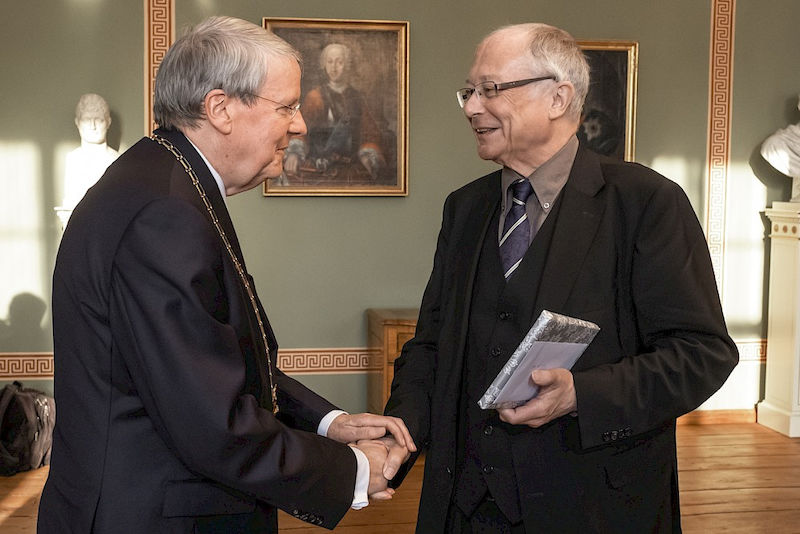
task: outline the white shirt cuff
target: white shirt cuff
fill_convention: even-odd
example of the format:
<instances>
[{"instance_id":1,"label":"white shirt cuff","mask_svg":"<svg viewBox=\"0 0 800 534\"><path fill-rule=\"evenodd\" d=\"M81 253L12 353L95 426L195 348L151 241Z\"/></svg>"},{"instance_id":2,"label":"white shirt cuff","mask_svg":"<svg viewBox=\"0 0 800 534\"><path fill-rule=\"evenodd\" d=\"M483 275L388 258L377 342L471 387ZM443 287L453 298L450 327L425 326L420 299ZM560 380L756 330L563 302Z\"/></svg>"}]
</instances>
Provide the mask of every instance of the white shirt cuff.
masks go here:
<instances>
[{"instance_id":1,"label":"white shirt cuff","mask_svg":"<svg viewBox=\"0 0 800 534\"><path fill-rule=\"evenodd\" d=\"M360 509L368 506L368 493L370 469L368 460L365 454L360 450L354 447L351 447L356 457L357 463L357 470L353 501L351 507L354 509ZM327 437L327 433L330 425L337 416L348 413L341 410L332 410L319 423L317 432L319 435Z\"/></svg>"},{"instance_id":2,"label":"white shirt cuff","mask_svg":"<svg viewBox=\"0 0 800 534\"><path fill-rule=\"evenodd\" d=\"M336 417L343 414L347 414L347 412L340 410L333 410L323 417L318 426L317 434L322 436L327 437L327 433L330 425Z\"/></svg>"},{"instance_id":3,"label":"white shirt cuff","mask_svg":"<svg viewBox=\"0 0 800 534\"><path fill-rule=\"evenodd\" d=\"M354 498L351 507L357 510L368 506L368 492L370 469L368 460L365 454L360 450L354 447L351 447L355 454L357 461L357 469L356 482L354 492Z\"/></svg>"}]
</instances>

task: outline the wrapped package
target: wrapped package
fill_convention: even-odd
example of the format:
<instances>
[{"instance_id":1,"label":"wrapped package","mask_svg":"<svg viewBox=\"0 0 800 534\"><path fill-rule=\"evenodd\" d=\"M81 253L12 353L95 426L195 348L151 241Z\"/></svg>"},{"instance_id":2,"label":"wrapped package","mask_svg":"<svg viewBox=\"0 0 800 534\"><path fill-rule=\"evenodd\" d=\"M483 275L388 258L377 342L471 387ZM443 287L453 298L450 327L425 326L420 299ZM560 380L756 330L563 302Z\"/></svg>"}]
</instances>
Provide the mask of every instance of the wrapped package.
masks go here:
<instances>
[{"instance_id":1,"label":"wrapped package","mask_svg":"<svg viewBox=\"0 0 800 534\"><path fill-rule=\"evenodd\" d=\"M512 408L523 404L538 395L538 388L530 379L531 372L536 369L571 368L594 338L599 330L598 326L591 322L543 310L525 337L478 402L479 406L483 409Z\"/></svg>"}]
</instances>

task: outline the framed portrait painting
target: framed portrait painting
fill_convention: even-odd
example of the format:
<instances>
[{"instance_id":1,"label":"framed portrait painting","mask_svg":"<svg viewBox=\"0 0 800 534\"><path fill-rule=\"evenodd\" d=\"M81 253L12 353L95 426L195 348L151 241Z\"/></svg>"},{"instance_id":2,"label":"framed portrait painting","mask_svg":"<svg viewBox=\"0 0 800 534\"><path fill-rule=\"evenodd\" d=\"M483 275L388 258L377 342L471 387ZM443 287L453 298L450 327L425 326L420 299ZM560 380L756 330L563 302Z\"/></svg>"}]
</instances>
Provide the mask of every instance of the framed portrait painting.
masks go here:
<instances>
[{"instance_id":1,"label":"framed portrait painting","mask_svg":"<svg viewBox=\"0 0 800 534\"><path fill-rule=\"evenodd\" d=\"M634 160L634 145L637 81L638 57L638 43L631 41L578 41L589 63L591 80L578 133L580 140L597 153L630 161Z\"/></svg>"},{"instance_id":2,"label":"framed portrait painting","mask_svg":"<svg viewBox=\"0 0 800 534\"><path fill-rule=\"evenodd\" d=\"M307 127L307 134L291 138L284 156L284 171L280 177L265 182L263 188L265 196L403 196L408 194L407 161L408 85L408 22L317 19L263 18L263 26L293 45L303 57L300 111Z\"/></svg>"}]
</instances>

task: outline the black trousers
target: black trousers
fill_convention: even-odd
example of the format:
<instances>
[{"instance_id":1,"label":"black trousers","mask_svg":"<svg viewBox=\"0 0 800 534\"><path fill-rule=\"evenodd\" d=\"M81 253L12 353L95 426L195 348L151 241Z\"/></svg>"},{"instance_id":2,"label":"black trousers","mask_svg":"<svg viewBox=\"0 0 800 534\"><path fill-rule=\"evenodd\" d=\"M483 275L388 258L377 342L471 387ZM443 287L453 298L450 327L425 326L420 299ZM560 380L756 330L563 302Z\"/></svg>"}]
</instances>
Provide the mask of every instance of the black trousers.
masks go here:
<instances>
[{"instance_id":1,"label":"black trousers","mask_svg":"<svg viewBox=\"0 0 800 534\"><path fill-rule=\"evenodd\" d=\"M487 494L469 518L455 503L451 502L448 511L448 517L446 530L447 534L525 534L525 529L522 522L512 524L497 506L494 500Z\"/></svg>"}]
</instances>

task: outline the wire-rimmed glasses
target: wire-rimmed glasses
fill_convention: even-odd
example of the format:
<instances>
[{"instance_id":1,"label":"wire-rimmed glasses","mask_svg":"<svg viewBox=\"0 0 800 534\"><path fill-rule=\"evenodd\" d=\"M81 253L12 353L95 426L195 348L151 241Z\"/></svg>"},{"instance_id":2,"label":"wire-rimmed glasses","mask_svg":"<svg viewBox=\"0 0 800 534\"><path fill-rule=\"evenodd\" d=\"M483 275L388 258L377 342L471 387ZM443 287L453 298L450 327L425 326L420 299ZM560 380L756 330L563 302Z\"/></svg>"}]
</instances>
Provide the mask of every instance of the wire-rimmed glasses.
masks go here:
<instances>
[{"instance_id":1,"label":"wire-rimmed glasses","mask_svg":"<svg viewBox=\"0 0 800 534\"><path fill-rule=\"evenodd\" d=\"M505 90L526 85L545 80L557 80L554 75L545 76L526 79L501 83L497 83L493 81L487 81L476 84L474 87L468 87L460 89L456 92L457 99L460 107L463 108L471 96L476 93L479 98L485 98L490 99L496 97L499 92Z\"/></svg>"},{"instance_id":2,"label":"wire-rimmed glasses","mask_svg":"<svg viewBox=\"0 0 800 534\"><path fill-rule=\"evenodd\" d=\"M274 100L252 93L248 93L249 95L278 105L279 107L274 109L287 116L287 118L291 119L295 117L301 106L299 102L296 104L290 106Z\"/></svg>"}]
</instances>

